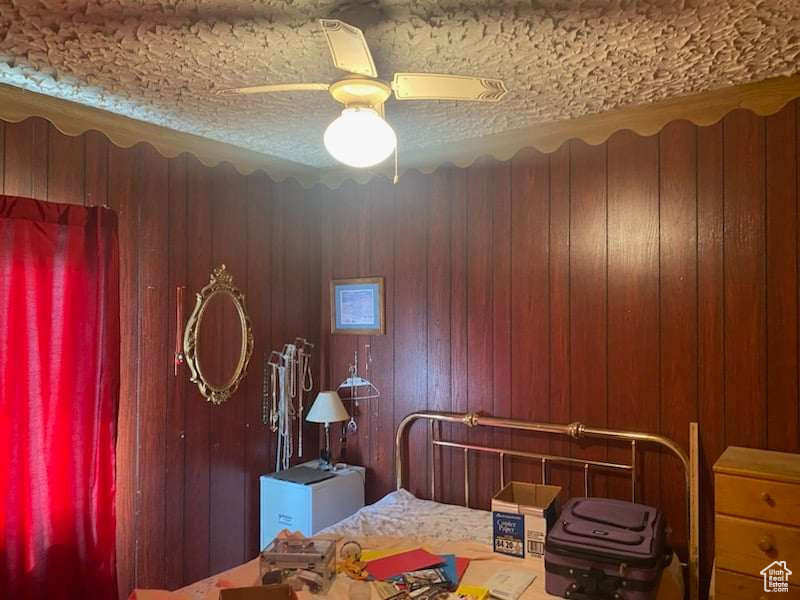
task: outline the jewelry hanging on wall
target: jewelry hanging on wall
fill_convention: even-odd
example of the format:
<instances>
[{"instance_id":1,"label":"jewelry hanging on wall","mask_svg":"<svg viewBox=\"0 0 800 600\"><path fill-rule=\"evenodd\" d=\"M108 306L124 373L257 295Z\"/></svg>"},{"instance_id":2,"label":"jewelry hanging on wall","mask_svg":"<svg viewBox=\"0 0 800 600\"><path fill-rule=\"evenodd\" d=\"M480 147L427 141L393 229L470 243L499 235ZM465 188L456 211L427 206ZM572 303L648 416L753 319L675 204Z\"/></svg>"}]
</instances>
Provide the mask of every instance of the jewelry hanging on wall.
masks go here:
<instances>
[{"instance_id":1,"label":"jewelry hanging on wall","mask_svg":"<svg viewBox=\"0 0 800 600\"><path fill-rule=\"evenodd\" d=\"M286 432L288 424L287 391L287 387L286 368L283 355L280 356L281 363L278 367L278 427L277 436L276 471L281 471L284 463L284 453L287 453L286 441ZM290 458L287 454L286 459Z\"/></svg>"},{"instance_id":2,"label":"jewelry hanging on wall","mask_svg":"<svg viewBox=\"0 0 800 600\"><path fill-rule=\"evenodd\" d=\"M287 469L290 467L292 458L294 454L293 422L296 412L294 406L294 400L296 396L297 388L296 382L297 366L296 353L297 347L293 344L285 344L283 351L285 386L285 401L284 408L281 410L284 421L281 433L283 440L282 469Z\"/></svg>"},{"instance_id":3,"label":"jewelry hanging on wall","mask_svg":"<svg viewBox=\"0 0 800 600\"><path fill-rule=\"evenodd\" d=\"M270 362L271 370L271 402L270 425L271 432L278 432L278 420L279 418L278 413L277 396L278 372L279 364L276 362ZM276 354L273 350L272 355Z\"/></svg>"},{"instance_id":4,"label":"jewelry hanging on wall","mask_svg":"<svg viewBox=\"0 0 800 600\"><path fill-rule=\"evenodd\" d=\"M349 399L351 403L350 418L348 422L342 426L340 438L341 456L345 458L347 446L347 435L356 433L358 429L357 415L360 401L379 398L381 394L379 389L368 379L370 365L372 361L371 344L365 344L364 349L365 363L364 367L365 377L359 376L359 350L354 351L354 362L348 366L348 377L337 387L337 391L341 392L343 399Z\"/></svg>"},{"instance_id":5,"label":"jewelry hanging on wall","mask_svg":"<svg viewBox=\"0 0 800 600\"><path fill-rule=\"evenodd\" d=\"M273 433L278 431L278 422L279 418L277 400L278 370L280 366L281 354L275 351L271 351L269 355L265 355L265 359L262 396L262 420L263 424L268 425Z\"/></svg>"},{"instance_id":6,"label":"jewelry hanging on wall","mask_svg":"<svg viewBox=\"0 0 800 600\"><path fill-rule=\"evenodd\" d=\"M338 386L337 391L343 392L345 398L349 398L352 402L351 417L344 429L351 434L357 432L358 426L355 416L359 407L359 401L376 398L380 398L380 390L366 377L359 376L359 353L357 349L354 353L354 362L348 366L348 377ZM365 364L365 375L369 375L369 366L372 361L371 345L366 344L364 348L364 353L366 357Z\"/></svg>"},{"instance_id":7,"label":"jewelry hanging on wall","mask_svg":"<svg viewBox=\"0 0 800 600\"><path fill-rule=\"evenodd\" d=\"M311 349L314 346L304 338L295 338L295 345L297 346L298 378L298 384L297 388L298 404L297 416L298 422L298 457L303 457L303 414L304 410L303 393L312 391L313 385L313 377L311 373L310 364Z\"/></svg>"},{"instance_id":8,"label":"jewelry hanging on wall","mask_svg":"<svg viewBox=\"0 0 800 600\"><path fill-rule=\"evenodd\" d=\"M284 345L281 351L272 351L265 365L265 369L262 398L262 418L265 424L269 424L272 432L277 433L276 472L291 467L291 460L295 455L293 419L298 418L296 456L303 457L303 420L304 405L303 394L313 389L313 378L310 363L312 344L303 338L296 338L294 343Z\"/></svg>"}]
</instances>

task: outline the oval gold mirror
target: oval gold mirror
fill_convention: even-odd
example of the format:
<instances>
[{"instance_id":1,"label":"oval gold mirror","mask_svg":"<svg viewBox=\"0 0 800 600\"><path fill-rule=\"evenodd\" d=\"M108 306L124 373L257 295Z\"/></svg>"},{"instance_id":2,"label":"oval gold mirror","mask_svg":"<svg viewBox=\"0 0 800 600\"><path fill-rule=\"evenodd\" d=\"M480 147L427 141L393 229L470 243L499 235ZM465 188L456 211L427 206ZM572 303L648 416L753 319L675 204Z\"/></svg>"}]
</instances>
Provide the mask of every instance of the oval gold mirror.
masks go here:
<instances>
[{"instance_id":1,"label":"oval gold mirror","mask_svg":"<svg viewBox=\"0 0 800 600\"><path fill-rule=\"evenodd\" d=\"M186 361L191 373L190 380L197 384L202 395L214 404L221 404L235 392L245 375L253 348L253 337L249 318L245 310L243 294L233 284L231 275L222 264L212 272L209 283L196 296L196 304L188 322L184 337L184 352Z\"/></svg>"}]
</instances>

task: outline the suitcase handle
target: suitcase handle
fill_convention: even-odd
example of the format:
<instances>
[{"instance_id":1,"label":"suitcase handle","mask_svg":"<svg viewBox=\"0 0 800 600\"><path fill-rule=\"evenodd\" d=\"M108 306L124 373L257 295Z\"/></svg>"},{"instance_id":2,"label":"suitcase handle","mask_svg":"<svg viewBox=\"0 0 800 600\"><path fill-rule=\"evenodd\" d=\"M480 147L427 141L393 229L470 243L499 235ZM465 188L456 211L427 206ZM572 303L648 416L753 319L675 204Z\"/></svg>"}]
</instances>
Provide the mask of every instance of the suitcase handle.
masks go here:
<instances>
[{"instance_id":1,"label":"suitcase handle","mask_svg":"<svg viewBox=\"0 0 800 600\"><path fill-rule=\"evenodd\" d=\"M564 597L570 600L624 600L627 592L646 592L652 590L659 579L646 582L625 579L624 574L625 567L621 564L619 576L612 576L597 568L583 569L577 569L563 565L559 565L545 561L545 572L561 576L571 578L575 580L564 592ZM672 559L672 549L667 547L663 559L663 567L669 566Z\"/></svg>"},{"instance_id":2,"label":"suitcase handle","mask_svg":"<svg viewBox=\"0 0 800 600\"><path fill-rule=\"evenodd\" d=\"M570 600L624 600L624 597L621 591L617 590L608 593L598 592L589 593L579 586L573 583L572 586L565 591L564 597Z\"/></svg>"},{"instance_id":3,"label":"suitcase handle","mask_svg":"<svg viewBox=\"0 0 800 600\"><path fill-rule=\"evenodd\" d=\"M586 594L580 591L575 591L567 590L565 593L565 598L569 600L624 600L624 596L615 593L613 596L591 594L593 595Z\"/></svg>"},{"instance_id":4,"label":"suitcase handle","mask_svg":"<svg viewBox=\"0 0 800 600\"><path fill-rule=\"evenodd\" d=\"M584 593L582 589L571 587L564 592L564 597L569 600L611 600L612 597L604 595L591 595ZM571 585L576 586L576 583Z\"/></svg>"},{"instance_id":5,"label":"suitcase handle","mask_svg":"<svg viewBox=\"0 0 800 600\"><path fill-rule=\"evenodd\" d=\"M564 520L562 526L565 532L572 535L582 537L587 537L591 539L598 539L609 540L614 543L630 546L640 545L644 540L644 537L640 534L627 530L611 528L603 528L599 526L584 522L580 522L574 523Z\"/></svg>"},{"instance_id":6,"label":"suitcase handle","mask_svg":"<svg viewBox=\"0 0 800 600\"><path fill-rule=\"evenodd\" d=\"M592 568L587 570L574 571L576 581L571 584L565 592L565 598L572 600L620 600L624 598L620 586L623 580L618 577L610 577L603 570Z\"/></svg>"}]
</instances>

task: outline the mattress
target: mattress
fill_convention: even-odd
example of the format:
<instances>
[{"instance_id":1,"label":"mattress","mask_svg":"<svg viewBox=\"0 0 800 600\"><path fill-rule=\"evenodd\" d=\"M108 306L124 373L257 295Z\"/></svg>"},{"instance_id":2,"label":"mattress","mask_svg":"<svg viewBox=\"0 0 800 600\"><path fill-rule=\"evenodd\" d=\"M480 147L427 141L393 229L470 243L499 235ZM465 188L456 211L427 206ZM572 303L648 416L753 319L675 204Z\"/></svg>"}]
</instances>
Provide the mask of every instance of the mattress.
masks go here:
<instances>
[{"instance_id":1,"label":"mattress","mask_svg":"<svg viewBox=\"0 0 800 600\"><path fill-rule=\"evenodd\" d=\"M412 539L432 539L446 541L455 541L468 540L486 546L487 550L492 547L492 517L490 512L434 502L417 498L408 491L402 489L389 494L374 504L364 507L353 515L334 525L323 530L319 534L329 534L345 537L366 537L383 536L400 537Z\"/></svg>"},{"instance_id":2,"label":"mattress","mask_svg":"<svg viewBox=\"0 0 800 600\"><path fill-rule=\"evenodd\" d=\"M341 541L355 538L370 549L391 548L413 545L418 542L436 554L455 554L473 559L462 583L482 586L497 569L510 566L529 571L537 578L519 600L545 600L553 598L545 593L543 565L538 561L524 561L492 553L492 518L490 512L418 499L407 491L401 489L386 496L374 504L363 508L354 515L316 534ZM258 558L236 567L185 587L176 592L176 600L219 600L219 587L253 585L258 579ZM682 598L683 583L676 556L667 576L663 578L658 600L674 600ZM350 580L340 575L328 592L326 600L348 600ZM310 600L321 597L302 592L298 595L301 600ZM377 600L377 593L372 593L373 600Z\"/></svg>"},{"instance_id":3,"label":"mattress","mask_svg":"<svg viewBox=\"0 0 800 600\"><path fill-rule=\"evenodd\" d=\"M390 493L374 504L364 507L353 515L316 534L339 538L403 538L404 543L416 540L438 540L444 542L470 541L489 552L492 548L492 518L490 512L434 502L417 498L408 491L402 489ZM197 582L178 590L193 600L204 600L213 596L220 583L235 577L245 564Z\"/></svg>"}]
</instances>

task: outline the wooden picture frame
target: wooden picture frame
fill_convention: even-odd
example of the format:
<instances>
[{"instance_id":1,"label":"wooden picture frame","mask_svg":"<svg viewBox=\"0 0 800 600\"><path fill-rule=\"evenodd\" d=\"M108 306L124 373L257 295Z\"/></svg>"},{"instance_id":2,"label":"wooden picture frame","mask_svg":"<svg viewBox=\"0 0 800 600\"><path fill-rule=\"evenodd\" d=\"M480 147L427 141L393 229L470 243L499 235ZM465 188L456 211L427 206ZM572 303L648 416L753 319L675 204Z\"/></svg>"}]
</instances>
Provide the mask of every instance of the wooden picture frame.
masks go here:
<instances>
[{"instance_id":1,"label":"wooden picture frame","mask_svg":"<svg viewBox=\"0 0 800 600\"><path fill-rule=\"evenodd\" d=\"M385 312L384 281L383 277L336 279L330 282L331 328L331 334L362 335L385 335Z\"/></svg>"}]
</instances>

